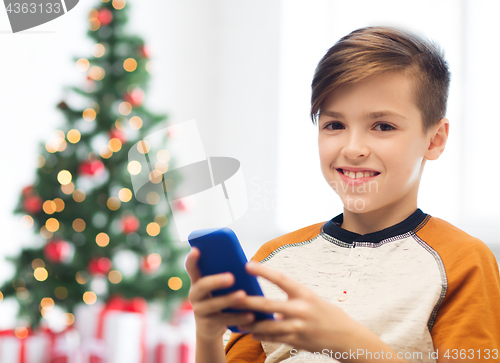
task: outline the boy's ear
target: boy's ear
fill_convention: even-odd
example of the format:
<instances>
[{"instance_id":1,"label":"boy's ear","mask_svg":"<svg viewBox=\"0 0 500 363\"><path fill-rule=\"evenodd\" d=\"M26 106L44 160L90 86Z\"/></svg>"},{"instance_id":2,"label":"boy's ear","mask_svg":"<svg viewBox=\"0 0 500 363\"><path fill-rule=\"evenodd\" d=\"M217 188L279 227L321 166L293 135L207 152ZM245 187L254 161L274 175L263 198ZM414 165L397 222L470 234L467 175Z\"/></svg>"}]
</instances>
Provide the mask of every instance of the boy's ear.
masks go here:
<instances>
[{"instance_id":1,"label":"boy's ear","mask_svg":"<svg viewBox=\"0 0 500 363\"><path fill-rule=\"evenodd\" d=\"M437 160L444 150L448 138L449 130L449 120L443 117L438 124L428 131L429 143L428 149L423 157L428 160Z\"/></svg>"}]
</instances>

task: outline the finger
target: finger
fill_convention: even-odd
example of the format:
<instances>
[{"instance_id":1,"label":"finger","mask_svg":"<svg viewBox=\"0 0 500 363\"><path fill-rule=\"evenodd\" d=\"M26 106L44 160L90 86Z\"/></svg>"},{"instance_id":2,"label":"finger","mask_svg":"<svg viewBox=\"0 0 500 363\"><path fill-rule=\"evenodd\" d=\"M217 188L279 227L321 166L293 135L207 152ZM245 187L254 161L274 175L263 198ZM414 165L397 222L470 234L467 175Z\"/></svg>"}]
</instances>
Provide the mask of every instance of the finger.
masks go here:
<instances>
[{"instance_id":1,"label":"finger","mask_svg":"<svg viewBox=\"0 0 500 363\"><path fill-rule=\"evenodd\" d=\"M221 324L221 325L232 326L237 326L251 323L253 322L255 318L254 314L250 312L245 312L247 313L222 313L216 318L217 322Z\"/></svg>"},{"instance_id":2,"label":"finger","mask_svg":"<svg viewBox=\"0 0 500 363\"><path fill-rule=\"evenodd\" d=\"M200 301L207 298L212 291L230 287L234 284L235 279L233 274L229 272L202 277L193 284L192 284L190 289L189 298L191 302L195 302Z\"/></svg>"},{"instance_id":3,"label":"finger","mask_svg":"<svg viewBox=\"0 0 500 363\"><path fill-rule=\"evenodd\" d=\"M198 260L201 254L199 250L195 247L192 247L191 251L190 252L187 256L185 263L185 266L188 273L193 284L195 282L200 278L201 278L201 274L198 267Z\"/></svg>"},{"instance_id":4,"label":"finger","mask_svg":"<svg viewBox=\"0 0 500 363\"><path fill-rule=\"evenodd\" d=\"M200 316L205 316L218 313L227 308L231 307L236 304L244 298L246 294L243 290L241 290L222 296L213 297L197 304L193 308L195 309L195 313Z\"/></svg>"},{"instance_id":5,"label":"finger","mask_svg":"<svg viewBox=\"0 0 500 363\"><path fill-rule=\"evenodd\" d=\"M252 334L262 334L268 336L273 336L277 337L290 336L300 334L303 330L303 321L299 319L288 319L279 321L273 320L263 320L248 324L243 324L238 326L239 329L246 331L252 332Z\"/></svg>"},{"instance_id":6,"label":"finger","mask_svg":"<svg viewBox=\"0 0 500 363\"><path fill-rule=\"evenodd\" d=\"M239 309L243 309L262 312L272 314L278 313L281 318L284 317L297 316L297 312L295 310L295 304L293 304L289 301L281 301L271 300L266 298L262 296L254 296L248 295L240 299L235 302L231 307Z\"/></svg>"},{"instance_id":7,"label":"finger","mask_svg":"<svg viewBox=\"0 0 500 363\"><path fill-rule=\"evenodd\" d=\"M293 298L303 296L308 296L309 290L295 281L283 274L275 270L269 268L251 259L246 265L246 269L250 274L255 275L261 276L272 282L286 292L289 297Z\"/></svg>"}]
</instances>

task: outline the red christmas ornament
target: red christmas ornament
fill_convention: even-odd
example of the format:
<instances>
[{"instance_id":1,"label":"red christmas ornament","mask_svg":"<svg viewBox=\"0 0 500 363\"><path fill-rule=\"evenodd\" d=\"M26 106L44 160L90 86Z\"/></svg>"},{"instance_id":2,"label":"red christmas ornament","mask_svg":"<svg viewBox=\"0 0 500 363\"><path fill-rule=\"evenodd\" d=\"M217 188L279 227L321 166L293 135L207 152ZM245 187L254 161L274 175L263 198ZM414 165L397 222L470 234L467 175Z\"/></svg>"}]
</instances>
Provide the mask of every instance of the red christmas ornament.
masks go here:
<instances>
[{"instance_id":1,"label":"red christmas ornament","mask_svg":"<svg viewBox=\"0 0 500 363\"><path fill-rule=\"evenodd\" d=\"M136 232L139 228L140 227L140 223L138 219L134 216L129 215L131 216L124 216L121 221L122 223L122 231L124 234L128 234Z\"/></svg>"},{"instance_id":2,"label":"red christmas ornament","mask_svg":"<svg viewBox=\"0 0 500 363\"><path fill-rule=\"evenodd\" d=\"M146 256L141 257L141 271L146 274L151 274L157 271L161 265L161 257L158 253L153 253Z\"/></svg>"},{"instance_id":3,"label":"red christmas ornament","mask_svg":"<svg viewBox=\"0 0 500 363\"><path fill-rule=\"evenodd\" d=\"M122 131L115 128L112 128L109 132L109 137L110 139L115 138L119 139L123 145L126 141L125 135Z\"/></svg>"},{"instance_id":4,"label":"red christmas ornament","mask_svg":"<svg viewBox=\"0 0 500 363\"><path fill-rule=\"evenodd\" d=\"M105 257L93 257L89 262L87 268L90 274L93 275L106 275L111 269L112 264L110 260L111 259L109 259Z\"/></svg>"},{"instance_id":5,"label":"red christmas ornament","mask_svg":"<svg viewBox=\"0 0 500 363\"><path fill-rule=\"evenodd\" d=\"M61 263L67 261L71 254L71 247L68 242L61 240L57 240L55 239L48 242L44 247L43 252L45 257L50 261L54 263Z\"/></svg>"},{"instance_id":6,"label":"red christmas ornament","mask_svg":"<svg viewBox=\"0 0 500 363\"><path fill-rule=\"evenodd\" d=\"M142 45L138 47L138 52L141 57L146 58L150 58L150 55L149 48L144 45Z\"/></svg>"},{"instance_id":7,"label":"red christmas ornament","mask_svg":"<svg viewBox=\"0 0 500 363\"><path fill-rule=\"evenodd\" d=\"M43 203L43 200L37 195L25 195L23 202L22 200L23 209L29 214L35 214L41 211Z\"/></svg>"},{"instance_id":8,"label":"red christmas ornament","mask_svg":"<svg viewBox=\"0 0 500 363\"><path fill-rule=\"evenodd\" d=\"M29 195L35 194L34 193L34 187L30 185L31 186L27 186L22 189L22 196L25 197Z\"/></svg>"},{"instance_id":9,"label":"red christmas ornament","mask_svg":"<svg viewBox=\"0 0 500 363\"><path fill-rule=\"evenodd\" d=\"M78 169L78 173L84 175L91 175L89 176L102 174L102 172L104 172L105 167L101 160L94 160L92 161L85 161L81 163Z\"/></svg>"},{"instance_id":10,"label":"red christmas ornament","mask_svg":"<svg viewBox=\"0 0 500 363\"><path fill-rule=\"evenodd\" d=\"M105 26L110 24L113 19L113 15L111 11L108 9L104 8L98 11L98 15L97 17L101 24Z\"/></svg>"},{"instance_id":11,"label":"red christmas ornament","mask_svg":"<svg viewBox=\"0 0 500 363\"><path fill-rule=\"evenodd\" d=\"M142 103L144 99L144 93L140 88L136 88L132 91L126 93L123 97L124 101L128 102L134 107L139 107Z\"/></svg>"}]
</instances>

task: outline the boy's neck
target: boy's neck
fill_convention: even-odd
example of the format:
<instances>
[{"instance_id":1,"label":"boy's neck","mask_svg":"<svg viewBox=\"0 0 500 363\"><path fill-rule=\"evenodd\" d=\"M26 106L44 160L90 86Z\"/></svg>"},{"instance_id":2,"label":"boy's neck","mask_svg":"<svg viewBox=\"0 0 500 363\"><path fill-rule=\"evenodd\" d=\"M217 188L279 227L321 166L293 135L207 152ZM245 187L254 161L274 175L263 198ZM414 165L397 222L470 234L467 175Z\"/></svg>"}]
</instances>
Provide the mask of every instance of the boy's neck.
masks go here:
<instances>
[{"instance_id":1,"label":"boy's neck","mask_svg":"<svg viewBox=\"0 0 500 363\"><path fill-rule=\"evenodd\" d=\"M344 208L342 228L355 233L362 235L379 231L392 226L406 219L417 210L416 200L414 204L403 207L395 208L391 206L387 206L381 209L378 209L374 211L365 213L354 213Z\"/></svg>"}]
</instances>

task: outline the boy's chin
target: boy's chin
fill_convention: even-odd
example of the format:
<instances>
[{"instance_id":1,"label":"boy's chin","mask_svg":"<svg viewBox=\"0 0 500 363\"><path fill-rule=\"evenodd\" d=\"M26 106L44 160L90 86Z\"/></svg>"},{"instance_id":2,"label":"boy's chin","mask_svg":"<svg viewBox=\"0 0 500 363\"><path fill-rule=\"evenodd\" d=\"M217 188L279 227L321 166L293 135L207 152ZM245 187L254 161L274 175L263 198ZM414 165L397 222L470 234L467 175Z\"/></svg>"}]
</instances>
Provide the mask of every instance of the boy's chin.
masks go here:
<instances>
[{"instance_id":1,"label":"boy's chin","mask_svg":"<svg viewBox=\"0 0 500 363\"><path fill-rule=\"evenodd\" d=\"M344 210L353 213L361 214L366 213L373 211L377 209L374 205L365 199L363 198L354 198L350 196L350 197L342 199Z\"/></svg>"}]
</instances>

